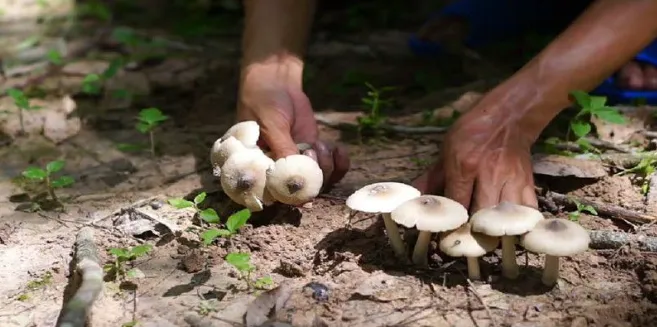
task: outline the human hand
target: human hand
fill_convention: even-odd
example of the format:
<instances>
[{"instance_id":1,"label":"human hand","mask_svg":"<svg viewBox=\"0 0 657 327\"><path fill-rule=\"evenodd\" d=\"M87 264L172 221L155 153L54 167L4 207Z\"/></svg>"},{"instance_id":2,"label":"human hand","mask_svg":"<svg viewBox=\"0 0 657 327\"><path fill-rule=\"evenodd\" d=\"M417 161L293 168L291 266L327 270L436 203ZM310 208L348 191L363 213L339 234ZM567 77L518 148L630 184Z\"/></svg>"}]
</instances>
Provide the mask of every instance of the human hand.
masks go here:
<instances>
[{"instance_id":1,"label":"human hand","mask_svg":"<svg viewBox=\"0 0 657 327\"><path fill-rule=\"evenodd\" d=\"M423 193L441 193L465 206L473 213L482 208L496 205L503 201L507 201L536 208L538 206L534 186L530 148L540 132L525 128L510 114L486 106L478 105L459 118L446 135L438 161L412 183Z\"/></svg>"},{"instance_id":2,"label":"human hand","mask_svg":"<svg viewBox=\"0 0 657 327\"><path fill-rule=\"evenodd\" d=\"M317 161L323 172L324 178L324 189L340 181L349 169L350 163L347 152L344 147L327 142L318 139L318 130L312 107L309 99L301 88L300 83L289 82L285 77L277 76L278 70L274 72L264 72L260 74L253 74L254 78L244 78L240 90L237 115L238 121L253 120L261 126L261 136L259 144L262 148L273 151L275 159L298 153L297 143L309 143L313 148L302 152Z\"/></svg>"}]
</instances>

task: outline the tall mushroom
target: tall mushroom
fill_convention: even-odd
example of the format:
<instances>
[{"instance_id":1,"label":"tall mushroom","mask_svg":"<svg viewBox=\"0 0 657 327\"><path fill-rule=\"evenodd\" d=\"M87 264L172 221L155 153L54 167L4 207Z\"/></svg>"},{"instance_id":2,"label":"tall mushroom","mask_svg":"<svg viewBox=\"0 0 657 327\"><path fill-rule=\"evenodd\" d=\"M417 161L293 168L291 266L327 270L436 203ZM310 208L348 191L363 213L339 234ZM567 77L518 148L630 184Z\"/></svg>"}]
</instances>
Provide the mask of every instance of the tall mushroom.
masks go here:
<instances>
[{"instance_id":1,"label":"tall mushroom","mask_svg":"<svg viewBox=\"0 0 657 327\"><path fill-rule=\"evenodd\" d=\"M247 149L247 150L236 153L229 157L222 168L221 177L221 185L224 191L233 201L246 207L250 210L254 212L263 210L263 205L267 205L268 201L265 190L266 178L266 170L275 163L259 149Z\"/></svg>"},{"instance_id":2,"label":"tall mushroom","mask_svg":"<svg viewBox=\"0 0 657 327\"><path fill-rule=\"evenodd\" d=\"M499 244L499 238L471 231L471 223L466 223L457 229L449 233L440 241L439 246L442 252L450 256L455 257L465 256L467 260L468 274L470 280L477 280L481 279L481 275L479 263L479 258L489 252L494 250Z\"/></svg>"},{"instance_id":3,"label":"tall mushroom","mask_svg":"<svg viewBox=\"0 0 657 327\"><path fill-rule=\"evenodd\" d=\"M531 231L521 237L521 245L527 250L532 252L545 254L545 258L544 269L542 279L543 284L550 286L554 285L558 281L559 273L560 257L576 255L587 250L590 242L590 237L587 231L581 225L565 219L551 218L538 222Z\"/></svg>"},{"instance_id":4,"label":"tall mushroom","mask_svg":"<svg viewBox=\"0 0 657 327\"><path fill-rule=\"evenodd\" d=\"M412 186L403 183L393 182L372 183L357 190L347 198L346 205L353 210L370 213L381 213L391 245L397 257L404 262L408 261L405 245L400 236L399 229L389 214L402 203L413 198L420 196L421 192Z\"/></svg>"},{"instance_id":5,"label":"tall mushroom","mask_svg":"<svg viewBox=\"0 0 657 327\"><path fill-rule=\"evenodd\" d=\"M234 154L238 152L246 150L247 148L244 144L232 136L227 137L223 142L221 138L216 141L213 145L210 156L214 176L220 177L221 173L221 168L229 157Z\"/></svg>"},{"instance_id":6,"label":"tall mushroom","mask_svg":"<svg viewBox=\"0 0 657 327\"><path fill-rule=\"evenodd\" d=\"M267 171L266 187L273 198L282 203L293 205L300 205L309 202L318 195L323 183L323 173L317 162L311 158L305 155L298 154L289 156L277 160Z\"/></svg>"},{"instance_id":7,"label":"tall mushroom","mask_svg":"<svg viewBox=\"0 0 657 327\"><path fill-rule=\"evenodd\" d=\"M427 265L427 254L432 234L455 229L467 222L469 216L467 210L464 206L457 202L448 198L434 195L422 195L406 201L393 210L390 215L391 219L395 222L408 228L415 227L419 232L418 238L415 245L412 257L412 262L418 265Z\"/></svg>"},{"instance_id":8,"label":"tall mushroom","mask_svg":"<svg viewBox=\"0 0 657 327\"><path fill-rule=\"evenodd\" d=\"M260 127L256 121L243 121L238 123L237 123L228 129L222 137L221 140L223 141L231 136L235 138L239 141L243 143L247 148L253 148L257 146L257 142L260 136Z\"/></svg>"},{"instance_id":9,"label":"tall mushroom","mask_svg":"<svg viewBox=\"0 0 657 327\"><path fill-rule=\"evenodd\" d=\"M470 219L472 226L472 231L482 233L490 236L501 237L502 249L502 273L504 277L511 279L517 278L519 274L519 268L516 260L515 251L516 237L529 231L540 221L544 219L540 211L533 208L504 201L495 206L482 209L476 212Z\"/></svg>"}]
</instances>

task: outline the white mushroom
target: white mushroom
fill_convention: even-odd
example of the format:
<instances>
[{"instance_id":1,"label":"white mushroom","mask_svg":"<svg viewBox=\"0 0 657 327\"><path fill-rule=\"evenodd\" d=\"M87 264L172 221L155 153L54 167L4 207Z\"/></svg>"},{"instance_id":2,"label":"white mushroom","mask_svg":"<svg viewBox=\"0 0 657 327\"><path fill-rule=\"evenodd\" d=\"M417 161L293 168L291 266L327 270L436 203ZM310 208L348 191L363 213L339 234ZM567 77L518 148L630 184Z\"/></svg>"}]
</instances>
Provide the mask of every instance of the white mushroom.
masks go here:
<instances>
[{"instance_id":1,"label":"white mushroom","mask_svg":"<svg viewBox=\"0 0 657 327\"><path fill-rule=\"evenodd\" d=\"M459 203L449 198L433 195L421 195L403 203L393 210L390 215L392 220L408 228L415 227L419 232L418 238L412 256L412 262L418 265L427 265L427 255L432 233L438 233L455 229L467 222L469 216L466 208Z\"/></svg>"},{"instance_id":2,"label":"white mushroom","mask_svg":"<svg viewBox=\"0 0 657 327\"><path fill-rule=\"evenodd\" d=\"M226 132L221 138L222 142L232 136L242 143L248 148L253 148L257 146L257 142L260 136L260 127L256 121L243 121L236 124L229 128Z\"/></svg>"},{"instance_id":3,"label":"white mushroom","mask_svg":"<svg viewBox=\"0 0 657 327\"><path fill-rule=\"evenodd\" d=\"M317 162L306 155L297 154L278 159L267 171L267 178L266 185L267 189L273 198L279 202L291 205L300 205L308 202L315 198L319 193L323 183L323 173Z\"/></svg>"},{"instance_id":4,"label":"white mushroom","mask_svg":"<svg viewBox=\"0 0 657 327\"><path fill-rule=\"evenodd\" d=\"M390 216L391 212L402 203L414 198L420 196L421 192L415 188L406 184L394 182L383 182L367 185L356 191L346 199L346 205L353 210L370 213L381 213L383 218L387 233L394 251L398 258L406 262L408 260L406 252L406 248L400 236L398 227Z\"/></svg>"},{"instance_id":5,"label":"white mushroom","mask_svg":"<svg viewBox=\"0 0 657 327\"><path fill-rule=\"evenodd\" d=\"M532 252L545 254L545 260L542 281L545 285L550 286L554 285L557 281L559 276L559 269L560 257L576 255L587 250L590 242L590 237L587 231L581 225L565 219L551 218L538 222L531 231L521 237L521 245L527 250Z\"/></svg>"},{"instance_id":6,"label":"white mushroom","mask_svg":"<svg viewBox=\"0 0 657 327\"><path fill-rule=\"evenodd\" d=\"M481 275L479 263L479 258L489 252L493 251L499 244L499 238L478 233L472 232L470 223L466 223L457 229L444 236L439 245L441 251L450 256L455 257L465 256L467 260L468 274L470 280L477 280L481 279Z\"/></svg>"},{"instance_id":7,"label":"white mushroom","mask_svg":"<svg viewBox=\"0 0 657 327\"><path fill-rule=\"evenodd\" d=\"M517 278L519 274L519 268L516 260L515 251L516 237L529 231L540 221L544 219L540 211L530 207L519 205L504 201L495 206L479 210L471 217L472 231L482 233L491 236L501 237L502 249L502 273L504 277L511 279Z\"/></svg>"},{"instance_id":8,"label":"white mushroom","mask_svg":"<svg viewBox=\"0 0 657 327\"><path fill-rule=\"evenodd\" d=\"M221 184L224 191L233 201L246 207L250 210L254 212L263 210L263 205L267 205L268 200L265 193L266 175L267 169L275 163L269 158L259 149L248 149L231 155L222 167L221 180Z\"/></svg>"},{"instance_id":9,"label":"white mushroom","mask_svg":"<svg viewBox=\"0 0 657 327\"><path fill-rule=\"evenodd\" d=\"M247 147L233 136L229 136L229 137L222 141L222 139L218 139L213 145L210 156L211 162L213 169L213 173L216 177L220 177L221 173L221 168L229 157L234 154L241 151L247 150Z\"/></svg>"}]
</instances>

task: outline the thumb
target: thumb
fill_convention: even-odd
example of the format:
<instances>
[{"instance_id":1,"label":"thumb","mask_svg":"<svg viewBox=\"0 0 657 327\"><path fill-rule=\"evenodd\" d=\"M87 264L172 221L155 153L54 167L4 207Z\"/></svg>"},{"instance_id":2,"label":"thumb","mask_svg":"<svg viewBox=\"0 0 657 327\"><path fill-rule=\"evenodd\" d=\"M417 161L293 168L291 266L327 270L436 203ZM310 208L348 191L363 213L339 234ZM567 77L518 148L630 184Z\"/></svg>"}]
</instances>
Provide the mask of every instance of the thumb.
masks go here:
<instances>
[{"instance_id":1,"label":"thumb","mask_svg":"<svg viewBox=\"0 0 657 327\"><path fill-rule=\"evenodd\" d=\"M289 121L280 115L276 114L272 117L268 117L261 122L261 137L274 155L274 160L299 153L298 147L292 137L291 132L291 126Z\"/></svg>"}]
</instances>

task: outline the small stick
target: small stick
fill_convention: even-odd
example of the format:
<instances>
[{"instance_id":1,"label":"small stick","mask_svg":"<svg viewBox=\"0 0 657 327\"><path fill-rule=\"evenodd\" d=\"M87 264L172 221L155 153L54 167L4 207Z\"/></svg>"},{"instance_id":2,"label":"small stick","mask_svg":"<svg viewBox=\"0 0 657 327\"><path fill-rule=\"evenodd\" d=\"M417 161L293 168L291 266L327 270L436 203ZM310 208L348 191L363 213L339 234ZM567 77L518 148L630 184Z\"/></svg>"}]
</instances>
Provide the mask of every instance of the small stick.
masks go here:
<instances>
[{"instance_id":1,"label":"small stick","mask_svg":"<svg viewBox=\"0 0 657 327\"><path fill-rule=\"evenodd\" d=\"M539 202L545 203L548 208L553 204L574 208L576 207L576 202L593 207L597 211L599 215L613 219L630 221L634 223L648 223L657 220L657 217L653 215L639 212L613 205L604 203L597 202L573 196L569 196L551 191L544 190L539 187L535 187L538 194Z\"/></svg>"},{"instance_id":2,"label":"small stick","mask_svg":"<svg viewBox=\"0 0 657 327\"><path fill-rule=\"evenodd\" d=\"M81 279L81 283L78 289L62 310L57 327L84 327L86 322L88 313L93 303L100 293L103 285L103 270L100 264L97 248L94 242L94 230L90 227L83 227L78 233L75 244L76 248L75 260L77 261L75 272Z\"/></svg>"},{"instance_id":3,"label":"small stick","mask_svg":"<svg viewBox=\"0 0 657 327\"><path fill-rule=\"evenodd\" d=\"M378 129L386 132L400 134L418 135L431 134L438 134L446 132L448 128L444 127L428 126L411 126L395 125L383 124L378 127ZM330 119L321 114L315 114L315 118L317 122L328 127L341 130L358 130L358 125L354 123L337 122Z\"/></svg>"},{"instance_id":4,"label":"small stick","mask_svg":"<svg viewBox=\"0 0 657 327\"><path fill-rule=\"evenodd\" d=\"M492 326L493 326L497 327L498 325L494 318L492 312L489 307L481 296L476 290L475 286L469 278L466 278L467 283L469 284L469 288L471 291L480 302L483 306L487 314L490 318Z\"/></svg>"},{"instance_id":5,"label":"small stick","mask_svg":"<svg viewBox=\"0 0 657 327\"><path fill-rule=\"evenodd\" d=\"M637 234L632 234L618 231L596 230L590 230L589 233L591 241L589 247L593 249L597 249L601 250L606 249L618 249L629 243L634 243L639 251L644 252L657 252L657 237L653 237Z\"/></svg>"},{"instance_id":6,"label":"small stick","mask_svg":"<svg viewBox=\"0 0 657 327\"><path fill-rule=\"evenodd\" d=\"M143 199L136 201L129 205L125 207L122 207L116 210L109 214L95 219L90 222L87 223L87 225L94 225L101 221L120 214L126 211L128 211L142 206L155 199L157 199L157 196L151 196L151 197Z\"/></svg>"},{"instance_id":7,"label":"small stick","mask_svg":"<svg viewBox=\"0 0 657 327\"><path fill-rule=\"evenodd\" d=\"M645 200L647 208L649 208L648 211L655 212L657 212L657 171L656 173L652 173L648 178L649 178L649 186L648 192L646 195L646 200Z\"/></svg>"}]
</instances>

